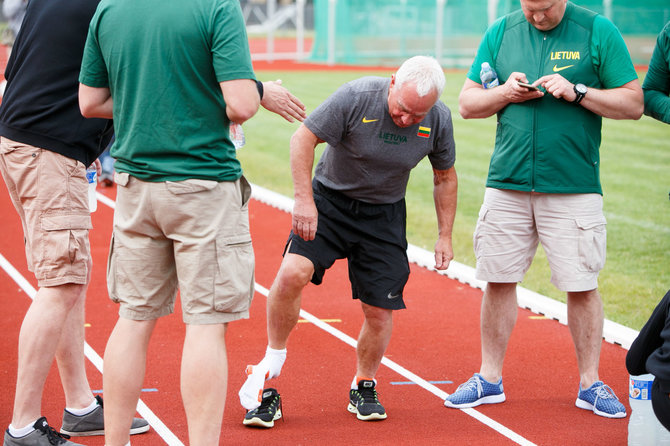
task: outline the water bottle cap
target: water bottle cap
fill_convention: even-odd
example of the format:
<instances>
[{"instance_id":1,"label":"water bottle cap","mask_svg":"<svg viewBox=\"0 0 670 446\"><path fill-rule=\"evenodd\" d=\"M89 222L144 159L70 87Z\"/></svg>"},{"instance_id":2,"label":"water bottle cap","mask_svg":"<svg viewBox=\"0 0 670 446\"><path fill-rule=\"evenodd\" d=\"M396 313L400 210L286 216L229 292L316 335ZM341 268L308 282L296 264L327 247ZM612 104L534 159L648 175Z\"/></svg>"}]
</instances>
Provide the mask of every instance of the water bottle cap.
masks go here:
<instances>
[{"instance_id":1,"label":"water bottle cap","mask_svg":"<svg viewBox=\"0 0 670 446\"><path fill-rule=\"evenodd\" d=\"M490 64L487 62L483 62L481 65L482 69L490 68Z\"/></svg>"}]
</instances>

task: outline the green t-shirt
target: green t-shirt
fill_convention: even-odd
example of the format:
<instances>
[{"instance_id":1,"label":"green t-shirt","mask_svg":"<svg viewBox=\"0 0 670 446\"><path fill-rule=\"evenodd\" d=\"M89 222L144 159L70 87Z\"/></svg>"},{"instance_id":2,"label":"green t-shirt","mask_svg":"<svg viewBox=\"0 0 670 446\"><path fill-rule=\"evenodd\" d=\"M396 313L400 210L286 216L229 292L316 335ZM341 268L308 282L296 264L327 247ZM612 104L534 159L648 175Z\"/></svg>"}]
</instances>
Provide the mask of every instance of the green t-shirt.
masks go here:
<instances>
[{"instance_id":1,"label":"green t-shirt","mask_svg":"<svg viewBox=\"0 0 670 446\"><path fill-rule=\"evenodd\" d=\"M238 0L102 0L90 24L79 81L90 87L109 87L114 101L113 115L116 139L110 154L116 159L115 169L148 181L179 181L191 178L233 182L241 176L242 170L228 135L229 122L219 82L238 79L254 79L244 21Z\"/></svg>"},{"instance_id":2,"label":"green t-shirt","mask_svg":"<svg viewBox=\"0 0 670 446\"><path fill-rule=\"evenodd\" d=\"M670 22L668 22L658 36L649 66L642 87L644 91L645 114L666 123L670 124Z\"/></svg>"}]
</instances>

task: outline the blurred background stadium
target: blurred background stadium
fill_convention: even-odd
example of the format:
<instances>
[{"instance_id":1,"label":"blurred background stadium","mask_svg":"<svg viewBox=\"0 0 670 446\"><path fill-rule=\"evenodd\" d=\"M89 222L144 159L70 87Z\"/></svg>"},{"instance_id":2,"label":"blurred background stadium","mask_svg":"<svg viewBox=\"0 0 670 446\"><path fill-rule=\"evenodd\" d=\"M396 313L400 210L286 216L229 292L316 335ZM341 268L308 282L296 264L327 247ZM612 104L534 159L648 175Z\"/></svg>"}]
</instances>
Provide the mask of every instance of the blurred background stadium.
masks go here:
<instances>
[{"instance_id":1,"label":"blurred background stadium","mask_svg":"<svg viewBox=\"0 0 670 446\"><path fill-rule=\"evenodd\" d=\"M240 0L247 24L250 37L264 39L264 46L255 49L254 58L265 60L289 59L332 64L381 65L395 65L399 61L416 54L431 55L439 59L443 66L452 68L469 66L484 31L496 18L520 7L518 0ZM666 22L670 20L670 0L580 0L575 3L600 13L611 19L623 34L635 63L643 65L648 63L656 36Z\"/></svg>"}]
</instances>

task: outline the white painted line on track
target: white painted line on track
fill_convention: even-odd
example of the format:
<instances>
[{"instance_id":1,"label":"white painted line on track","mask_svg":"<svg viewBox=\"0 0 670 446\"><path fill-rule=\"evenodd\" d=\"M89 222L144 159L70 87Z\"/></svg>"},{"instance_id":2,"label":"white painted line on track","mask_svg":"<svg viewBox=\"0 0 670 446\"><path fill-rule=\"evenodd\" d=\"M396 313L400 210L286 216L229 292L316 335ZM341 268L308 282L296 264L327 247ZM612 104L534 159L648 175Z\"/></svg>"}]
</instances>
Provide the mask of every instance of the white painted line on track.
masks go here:
<instances>
[{"instance_id":1,"label":"white painted line on track","mask_svg":"<svg viewBox=\"0 0 670 446\"><path fill-rule=\"evenodd\" d=\"M501 424L472 408L468 408L459 410L472 417L511 440L520 445L531 446L535 444ZM397 373L437 396L443 401L449 395L447 393L412 372L384 356L381 363ZM300 316L338 339L354 348L357 346L357 341L353 338L328 324L302 309L300 309ZM266 297L268 296L268 289L256 283L255 290ZM455 410L446 408L443 410Z\"/></svg>"},{"instance_id":2,"label":"white painted line on track","mask_svg":"<svg viewBox=\"0 0 670 446\"><path fill-rule=\"evenodd\" d=\"M520 306L554 319L566 325L567 317L567 307L562 303L519 286L517 289ZM520 445L533 445L535 444L501 424L472 408L460 409L460 410ZM288 213L292 212L293 200L287 197L252 183L253 198ZM605 319L604 336L605 340L618 344L627 349L638 334L636 331ZM443 400L448 394L427 381L384 356L381 363ZM474 278L474 268L452 261L448 271L435 271L475 288L483 289L486 284ZM354 348L357 344L356 340L301 309L300 316L308 321ZM431 270L433 265L432 253L410 244L408 248L409 261ZM111 208L116 208L113 200L98 192L97 199ZM267 297L269 291L259 284L255 284L256 291Z\"/></svg>"},{"instance_id":3,"label":"white painted line on track","mask_svg":"<svg viewBox=\"0 0 670 446\"><path fill-rule=\"evenodd\" d=\"M168 445L173 446L185 446L153 412L140 398L137 407L137 411L151 426ZM0 265L7 273L31 299L34 299L37 291L14 267L0 252ZM84 348L85 355L88 359L98 370L102 375L103 369L103 360L95 350L86 342Z\"/></svg>"},{"instance_id":4,"label":"white painted line on track","mask_svg":"<svg viewBox=\"0 0 670 446\"><path fill-rule=\"evenodd\" d=\"M409 261L437 273L466 284L474 288L484 289L486 283L475 278L475 269L471 267L452 260L449 267L446 271L440 271L434 270L434 254L409 243L407 251ZM527 309L535 313L545 315L567 326L567 306L563 303L517 285L517 295L519 307ZM640 332L609 320L605 318L603 332L603 338L608 342L620 345L627 350ZM287 197L252 183L252 197L261 202L288 213L292 212L293 200Z\"/></svg>"}]
</instances>

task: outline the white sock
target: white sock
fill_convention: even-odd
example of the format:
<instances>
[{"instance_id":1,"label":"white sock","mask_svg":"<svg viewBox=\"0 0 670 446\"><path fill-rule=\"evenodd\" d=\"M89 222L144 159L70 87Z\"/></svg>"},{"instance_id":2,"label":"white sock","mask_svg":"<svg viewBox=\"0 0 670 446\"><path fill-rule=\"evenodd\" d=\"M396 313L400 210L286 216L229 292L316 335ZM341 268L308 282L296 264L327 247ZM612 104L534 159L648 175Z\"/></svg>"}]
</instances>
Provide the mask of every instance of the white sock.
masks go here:
<instances>
[{"instance_id":1,"label":"white sock","mask_svg":"<svg viewBox=\"0 0 670 446\"><path fill-rule=\"evenodd\" d=\"M33 431L35 430L34 425L37 420L34 420L29 424L24 427L20 428L16 428L12 425L10 424L8 428L8 430L11 436L17 438L25 436L29 434Z\"/></svg>"},{"instance_id":2,"label":"white sock","mask_svg":"<svg viewBox=\"0 0 670 446\"><path fill-rule=\"evenodd\" d=\"M92 403L88 406L84 408L78 409L70 408L66 407L65 410L66 410L72 414L77 416L81 416L86 415L90 413L98 407L98 404L96 399L94 399Z\"/></svg>"},{"instance_id":3,"label":"white sock","mask_svg":"<svg viewBox=\"0 0 670 446\"><path fill-rule=\"evenodd\" d=\"M126 446L130 446L130 441L125 445ZM106 446L106 445L105 444L105 446Z\"/></svg>"},{"instance_id":4,"label":"white sock","mask_svg":"<svg viewBox=\"0 0 670 446\"><path fill-rule=\"evenodd\" d=\"M266 350L266 354L264 358L259 365L260 366L262 364L267 367L268 376L265 378L268 379L275 378L279 376L282 368L285 361L287 352L286 348L280 350L274 349L268 346Z\"/></svg>"},{"instance_id":5,"label":"white sock","mask_svg":"<svg viewBox=\"0 0 670 446\"><path fill-rule=\"evenodd\" d=\"M265 357L256 366L247 366L247 379L238 392L241 404L245 409L250 410L257 408L260 404L265 380L280 376L281 369L286 358L287 349L276 350L267 346Z\"/></svg>"}]
</instances>

